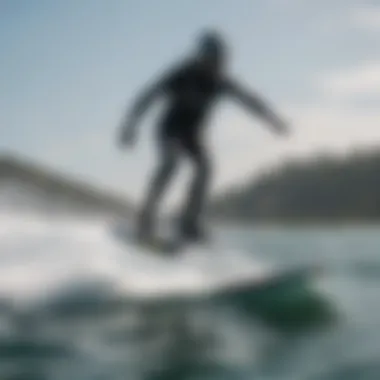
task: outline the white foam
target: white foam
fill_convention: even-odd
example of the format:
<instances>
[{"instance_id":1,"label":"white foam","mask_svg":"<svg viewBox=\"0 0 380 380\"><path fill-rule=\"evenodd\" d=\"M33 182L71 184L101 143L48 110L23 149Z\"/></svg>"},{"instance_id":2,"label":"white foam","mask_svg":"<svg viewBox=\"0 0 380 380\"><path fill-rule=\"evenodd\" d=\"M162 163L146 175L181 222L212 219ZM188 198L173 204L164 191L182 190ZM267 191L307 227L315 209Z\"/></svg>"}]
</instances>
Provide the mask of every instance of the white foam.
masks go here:
<instances>
[{"instance_id":1,"label":"white foam","mask_svg":"<svg viewBox=\"0 0 380 380\"><path fill-rule=\"evenodd\" d=\"M208 290L221 282L229 281L234 277L260 275L263 268L253 261L251 255L216 247L213 251L200 248L194 248L173 259L166 259L143 253L132 245L124 245L112 234L107 220L88 221L71 218L54 219L31 214L7 214L3 213L0 217L0 296L11 296L26 299L34 298L69 285L74 281L93 280L106 280L111 282L118 291L131 295L147 296L180 293L196 293Z\"/></svg>"}]
</instances>

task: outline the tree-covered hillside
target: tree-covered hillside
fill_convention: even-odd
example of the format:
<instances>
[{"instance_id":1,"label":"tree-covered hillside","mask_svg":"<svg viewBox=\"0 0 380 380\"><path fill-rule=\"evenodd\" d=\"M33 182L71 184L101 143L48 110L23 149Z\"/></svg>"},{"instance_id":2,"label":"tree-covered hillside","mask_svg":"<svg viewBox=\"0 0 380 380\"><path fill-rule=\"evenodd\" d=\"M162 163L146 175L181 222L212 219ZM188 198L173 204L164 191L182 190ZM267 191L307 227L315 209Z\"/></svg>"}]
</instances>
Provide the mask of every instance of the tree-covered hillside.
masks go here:
<instances>
[{"instance_id":1,"label":"tree-covered hillside","mask_svg":"<svg viewBox=\"0 0 380 380\"><path fill-rule=\"evenodd\" d=\"M41 165L27 161L18 157L6 155L0 158L0 187L1 201L6 202L11 199L15 207L19 207L18 203L29 203L36 201L54 206L59 205L63 209L78 211L110 212L120 215L126 216L130 214L132 210L131 205L123 198L98 189L92 185L76 180L70 178L70 176L62 173L58 174L55 170L48 169Z\"/></svg>"},{"instance_id":2,"label":"tree-covered hillside","mask_svg":"<svg viewBox=\"0 0 380 380\"><path fill-rule=\"evenodd\" d=\"M349 220L369 220L380 219L380 150L364 151L360 153L356 153L344 158L318 158L304 162L287 163L274 172L262 176L254 181L236 187L232 190L226 192L211 203L209 210L211 215L229 219L253 221L268 220L305 220L326 221Z\"/></svg>"}]
</instances>

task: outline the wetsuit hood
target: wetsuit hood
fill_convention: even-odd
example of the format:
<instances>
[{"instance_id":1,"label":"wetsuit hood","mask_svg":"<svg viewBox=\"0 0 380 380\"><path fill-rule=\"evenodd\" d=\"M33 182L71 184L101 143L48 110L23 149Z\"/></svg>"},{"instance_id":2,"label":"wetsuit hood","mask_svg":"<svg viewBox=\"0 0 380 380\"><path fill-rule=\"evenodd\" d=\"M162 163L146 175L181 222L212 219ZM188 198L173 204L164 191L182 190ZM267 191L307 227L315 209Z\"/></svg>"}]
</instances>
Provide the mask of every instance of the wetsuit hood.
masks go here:
<instances>
[{"instance_id":1,"label":"wetsuit hood","mask_svg":"<svg viewBox=\"0 0 380 380\"><path fill-rule=\"evenodd\" d=\"M226 52L226 48L225 43L221 35L214 31L206 31L201 34L198 41L198 56L202 59L210 59L214 61L220 62L225 60Z\"/></svg>"}]
</instances>

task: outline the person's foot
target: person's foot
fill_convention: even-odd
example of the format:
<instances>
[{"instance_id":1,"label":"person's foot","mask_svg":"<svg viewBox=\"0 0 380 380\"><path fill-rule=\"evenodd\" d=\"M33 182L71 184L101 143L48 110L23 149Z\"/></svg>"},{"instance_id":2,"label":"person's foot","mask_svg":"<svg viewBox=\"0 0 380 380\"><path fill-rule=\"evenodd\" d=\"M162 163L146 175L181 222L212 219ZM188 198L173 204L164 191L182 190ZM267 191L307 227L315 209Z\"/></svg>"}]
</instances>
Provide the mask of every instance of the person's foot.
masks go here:
<instances>
[{"instance_id":1,"label":"person's foot","mask_svg":"<svg viewBox=\"0 0 380 380\"><path fill-rule=\"evenodd\" d=\"M151 218L146 215L143 214L139 217L135 232L135 237L138 242L146 242L150 241L153 237L153 225L152 218Z\"/></svg>"},{"instance_id":2,"label":"person's foot","mask_svg":"<svg viewBox=\"0 0 380 380\"><path fill-rule=\"evenodd\" d=\"M209 237L207 233L203 227L202 229L199 225L187 223L185 223L180 226L180 233L181 237L188 241L193 242L200 242L200 243L208 241Z\"/></svg>"}]
</instances>

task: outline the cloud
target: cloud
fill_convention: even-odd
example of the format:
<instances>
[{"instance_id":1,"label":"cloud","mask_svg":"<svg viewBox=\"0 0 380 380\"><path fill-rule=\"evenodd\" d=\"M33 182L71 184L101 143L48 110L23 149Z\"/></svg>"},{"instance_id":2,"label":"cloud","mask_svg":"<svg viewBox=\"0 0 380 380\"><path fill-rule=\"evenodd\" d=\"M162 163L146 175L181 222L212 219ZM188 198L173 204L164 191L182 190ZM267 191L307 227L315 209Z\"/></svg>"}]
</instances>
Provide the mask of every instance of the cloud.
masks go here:
<instances>
[{"instance_id":1,"label":"cloud","mask_svg":"<svg viewBox=\"0 0 380 380\"><path fill-rule=\"evenodd\" d=\"M380 6L372 5L363 6L356 8L350 9L349 18L352 24L357 27L369 30L380 31Z\"/></svg>"},{"instance_id":2,"label":"cloud","mask_svg":"<svg viewBox=\"0 0 380 380\"><path fill-rule=\"evenodd\" d=\"M332 72L319 76L317 85L328 97L345 98L361 95L380 95L380 61L369 61L353 67Z\"/></svg>"},{"instance_id":3,"label":"cloud","mask_svg":"<svg viewBox=\"0 0 380 380\"><path fill-rule=\"evenodd\" d=\"M291 148L294 152L305 153L307 152L314 153L325 150L340 152L346 152L359 147L363 148L370 145L380 143L380 130L378 127L378 121L380 117L380 111L377 109L362 109L324 104L301 107L294 107L290 109L296 123L295 140L290 144Z\"/></svg>"}]
</instances>

